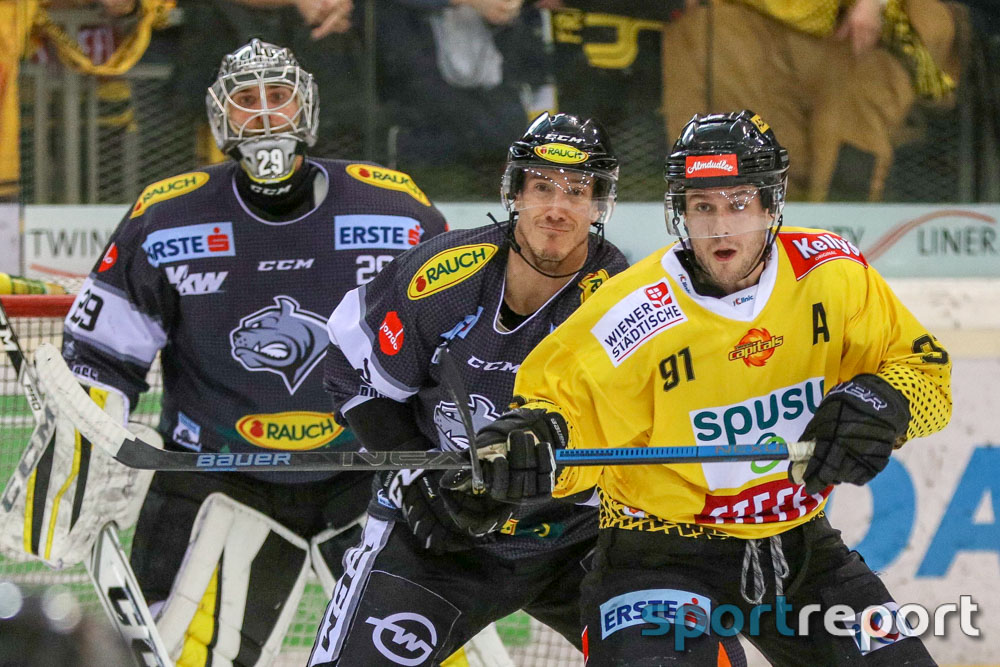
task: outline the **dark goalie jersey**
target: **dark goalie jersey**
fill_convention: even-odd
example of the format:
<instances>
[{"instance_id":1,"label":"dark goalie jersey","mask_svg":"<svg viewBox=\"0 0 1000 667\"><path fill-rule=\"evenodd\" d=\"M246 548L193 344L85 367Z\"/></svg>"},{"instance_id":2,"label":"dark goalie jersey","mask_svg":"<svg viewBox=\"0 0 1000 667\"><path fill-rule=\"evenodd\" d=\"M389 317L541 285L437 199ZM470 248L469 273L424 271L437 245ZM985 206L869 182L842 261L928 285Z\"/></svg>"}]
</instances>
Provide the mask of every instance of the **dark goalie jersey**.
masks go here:
<instances>
[{"instance_id":1,"label":"dark goalie jersey","mask_svg":"<svg viewBox=\"0 0 1000 667\"><path fill-rule=\"evenodd\" d=\"M591 235L587 265L542 307L513 331L505 331L496 324L504 290L508 248L502 231L492 226L449 232L400 256L371 282L348 293L332 315L328 326L331 342L344 353L326 361L326 384L333 393L335 408L339 414L372 397L383 396L401 402L412 401L420 429L430 442L446 450L466 449L469 439L447 390L440 385L439 367L432 361L437 347L446 340L468 391L473 422L477 430L508 410L516 373L523 358L611 276L627 268L626 259L616 247ZM495 541L482 546L507 559L521 557L595 536L598 523L595 508L554 502L509 522ZM377 501L388 508L390 517L395 507L383 496Z\"/></svg>"},{"instance_id":2,"label":"dark goalie jersey","mask_svg":"<svg viewBox=\"0 0 1000 667\"><path fill-rule=\"evenodd\" d=\"M236 192L234 177L239 165L229 162L160 181L147 188L113 234L104 255L86 281L65 322L63 355L77 376L122 390L134 408L138 395L148 389L145 374L161 349L164 391L159 429L169 448L216 452L252 452L271 449L296 451L352 445L354 439L335 422L321 380L328 341L325 326L329 314L346 292L368 281L397 254L447 229L443 218L406 174L369 164L310 159L311 164L327 176L328 192L320 205L302 217L286 222L265 221L252 213ZM263 473L256 477L279 482L305 482L330 477L329 473Z\"/></svg>"}]
</instances>

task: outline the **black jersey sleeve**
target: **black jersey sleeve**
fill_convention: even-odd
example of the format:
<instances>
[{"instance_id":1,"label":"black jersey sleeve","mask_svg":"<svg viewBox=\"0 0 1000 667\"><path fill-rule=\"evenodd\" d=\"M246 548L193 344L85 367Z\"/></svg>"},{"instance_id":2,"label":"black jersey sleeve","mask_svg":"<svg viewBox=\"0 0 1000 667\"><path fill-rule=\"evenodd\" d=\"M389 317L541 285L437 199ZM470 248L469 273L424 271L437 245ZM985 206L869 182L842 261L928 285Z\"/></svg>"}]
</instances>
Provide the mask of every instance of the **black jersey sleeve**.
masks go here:
<instances>
[{"instance_id":1,"label":"black jersey sleeve","mask_svg":"<svg viewBox=\"0 0 1000 667\"><path fill-rule=\"evenodd\" d=\"M158 351L166 344L169 324L176 307L176 295L162 273L149 263L142 245L145 238L145 222L126 215L112 235L103 255L85 281L64 322L63 355L70 367L78 376L122 391L128 398L131 406L135 406L139 394L147 390L146 375Z\"/></svg>"},{"instance_id":2,"label":"black jersey sleeve","mask_svg":"<svg viewBox=\"0 0 1000 667\"><path fill-rule=\"evenodd\" d=\"M467 303L471 309L479 302L478 283L482 270L500 251L499 233L489 229L455 230L404 253L391 262L370 282L346 294L329 319L328 327L331 343L339 349L339 355L328 355L327 386L339 402L337 409L343 409L350 396L358 396L358 377L362 382L362 389L401 402L406 401L428 383L432 356L443 335L457 323L448 318L455 313L454 303Z\"/></svg>"}]
</instances>

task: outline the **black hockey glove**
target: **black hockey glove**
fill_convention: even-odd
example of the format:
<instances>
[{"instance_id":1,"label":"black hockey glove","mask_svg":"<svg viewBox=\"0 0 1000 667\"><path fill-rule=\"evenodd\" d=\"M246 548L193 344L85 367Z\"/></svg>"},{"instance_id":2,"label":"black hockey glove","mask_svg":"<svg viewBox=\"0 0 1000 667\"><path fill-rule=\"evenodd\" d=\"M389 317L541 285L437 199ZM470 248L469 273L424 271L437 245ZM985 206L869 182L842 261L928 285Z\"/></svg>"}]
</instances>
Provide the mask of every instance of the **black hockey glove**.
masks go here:
<instances>
[{"instance_id":1,"label":"black hockey glove","mask_svg":"<svg viewBox=\"0 0 1000 667\"><path fill-rule=\"evenodd\" d=\"M502 527L513 514L513 508L495 501L485 495L475 496L440 488L440 480L446 471L428 471L405 489L403 497L403 512L411 531L427 548L437 552L468 548L472 543L469 538L480 538Z\"/></svg>"},{"instance_id":2,"label":"black hockey glove","mask_svg":"<svg viewBox=\"0 0 1000 667\"><path fill-rule=\"evenodd\" d=\"M864 485L887 466L892 449L905 438L910 418L909 404L906 397L880 377L870 374L861 374L848 381L835 386L824 398L801 436L801 440L815 440L815 449L807 464L803 479L807 493L818 493L831 484L847 482L857 485Z\"/></svg>"},{"instance_id":3,"label":"black hockey glove","mask_svg":"<svg viewBox=\"0 0 1000 667\"><path fill-rule=\"evenodd\" d=\"M508 412L478 432L475 443L482 463L484 481L490 496L496 501L521 504L548 500L554 487L556 472L554 450L567 447L568 441L568 426L561 415L541 409L519 408ZM471 471L461 470L446 474L442 479L442 487L472 494Z\"/></svg>"},{"instance_id":4,"label":"black hockey glove","mask_svg":"<svg viewBox=\"0 0 1000 667\"><path fill-rule=\"evenodd\" d=\"M414 477L414 471L393 471L385 474L383 483L388 496L400 509L410 530L424 548L436 554L469 549L475 545L474 538L479 538L500 527L512 516L513 508L509 505L498 503L485 495L475 496L439 489L439 480L445 471L427 471Z\"/></svg>"}]
</instances>

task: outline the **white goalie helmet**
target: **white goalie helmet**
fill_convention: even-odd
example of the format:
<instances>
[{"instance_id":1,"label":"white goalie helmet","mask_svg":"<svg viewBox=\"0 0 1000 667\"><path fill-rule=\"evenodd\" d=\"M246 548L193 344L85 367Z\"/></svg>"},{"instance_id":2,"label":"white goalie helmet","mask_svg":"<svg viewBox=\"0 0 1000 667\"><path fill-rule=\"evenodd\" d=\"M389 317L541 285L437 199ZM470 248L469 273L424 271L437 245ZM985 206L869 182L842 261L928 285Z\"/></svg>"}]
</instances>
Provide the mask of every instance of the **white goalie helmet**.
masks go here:
<instances>
[{"instance_id":1,"label":"white goalie helmet","mask_svg":"<svg viewBox=\"0 0 1000 667\"><path fill-rule=\"evenodd\" d=\"M242 162L253 180L272 183L284 180L291 174L300 145L313 146L317 137L319 103L317 86L311 74L302 69L289 49L253 38L249 43L224 57L216 80L209 88L206 97L209 122L218 147L226 154Z\"/></svg>"}]
</instances>

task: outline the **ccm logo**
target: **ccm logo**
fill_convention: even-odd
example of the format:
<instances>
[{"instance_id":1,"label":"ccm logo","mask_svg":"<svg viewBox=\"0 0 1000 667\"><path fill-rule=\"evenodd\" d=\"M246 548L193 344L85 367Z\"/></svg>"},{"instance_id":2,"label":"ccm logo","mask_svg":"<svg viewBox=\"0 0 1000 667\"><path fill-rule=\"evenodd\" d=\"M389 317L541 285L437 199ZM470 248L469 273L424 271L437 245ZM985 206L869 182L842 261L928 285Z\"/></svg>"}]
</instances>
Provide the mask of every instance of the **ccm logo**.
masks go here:
<instances>
[{"instance_id":1,"label":"ccm logo","mask_svg":"<svg viewBox=\"0 0 1000 667\"><path fill-rule=\"evenodd\" d=\"M282 271L291 270L308 269L312 267L314 262L314 258L306 259L293 259L269 260L259 261L257 271Z\"/></svg>"}]
</instances>

